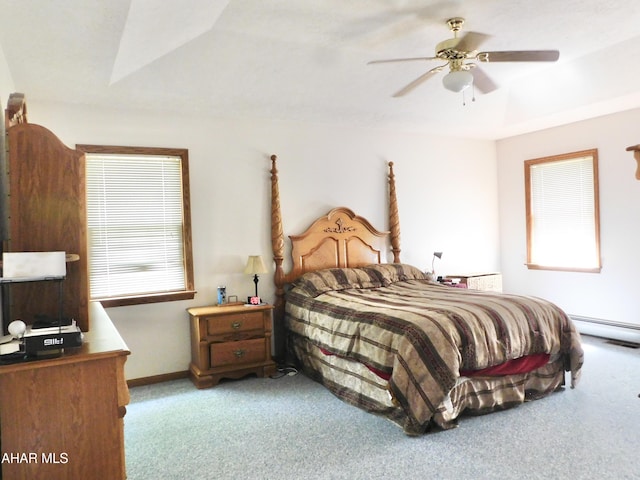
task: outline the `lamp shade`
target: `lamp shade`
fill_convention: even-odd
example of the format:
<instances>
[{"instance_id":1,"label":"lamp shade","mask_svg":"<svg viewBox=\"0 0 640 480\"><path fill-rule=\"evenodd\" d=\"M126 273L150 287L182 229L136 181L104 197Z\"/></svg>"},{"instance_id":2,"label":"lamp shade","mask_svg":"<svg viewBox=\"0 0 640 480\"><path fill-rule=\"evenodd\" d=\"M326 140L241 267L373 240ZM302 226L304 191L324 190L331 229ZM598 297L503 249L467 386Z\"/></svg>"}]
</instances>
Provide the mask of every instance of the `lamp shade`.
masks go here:
<instances>
[{"instance_id":1,"label":"lamp shade","mask_svg":"<svg viewBox=\"0 0 640 480\"><path fill-rule=\"evenodd\" d=\"M262 258L260 255L253 255L248 257L248 260L244 272L246 274L254 274L252 275L258 274L267 273L267 271Z\"/></svg>"},{"instance_id":2,"label":"lamp shade","mask_svg":"<svg viewBox=\"0 0 640 480\"><path fill-rule=\"evenodd\" d=\"M435 260L436 258L441 259L443 254L443 252L439 251L441 252L435 251L437 252L433 252L432 265L431 273L434 274L435 274L434 263L435 265Z\"/></svg>"},{"instance_id":3,"label":"lamp shade","mask_svg":"<svg viewBox=\"0 0 640 480\"><path fill-rule=\"evenodd\" d=\"M443 77L443 84L445 88L451 91L458 93L471 86L473 82L473 75L469 71L463 70L455 70L457 71L452 71Z\"/></svg>"}]
</instances>

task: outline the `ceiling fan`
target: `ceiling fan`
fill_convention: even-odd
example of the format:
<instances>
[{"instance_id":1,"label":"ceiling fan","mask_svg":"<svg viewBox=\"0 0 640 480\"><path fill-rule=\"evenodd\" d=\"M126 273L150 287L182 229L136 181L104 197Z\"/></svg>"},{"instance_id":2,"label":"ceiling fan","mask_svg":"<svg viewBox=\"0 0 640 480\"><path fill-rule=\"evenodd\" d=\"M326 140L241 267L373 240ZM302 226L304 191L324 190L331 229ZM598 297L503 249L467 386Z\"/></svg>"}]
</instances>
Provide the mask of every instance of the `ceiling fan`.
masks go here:
<instances>
[{"instance_id":1,"label":"ceiling fan","mask_svg":"<svg viewBox=\"0 0 640 480\"><path fill-rule=\"evenodd\" d=\"M426 72L394 94L393 97L400 97L410 92L431 77L449 67L449 73L443 77L443 84L445 88L454 92L461 92L473 84L481 93L488 93L496 89L497 85L474 63L468 63L468 61L489 62L553 62L558 60L560 51L554 50L498 51L486 51L478 52L478 48L490 35L474 32L468 32L459 37L458 35L464 23L464 18L456 17L447 20L447 24L455 37L441 42L436 45L434 57L418 57L368 61L369 64L397 62L442 60L448 62Z\"/></svg>"}]
</instances>

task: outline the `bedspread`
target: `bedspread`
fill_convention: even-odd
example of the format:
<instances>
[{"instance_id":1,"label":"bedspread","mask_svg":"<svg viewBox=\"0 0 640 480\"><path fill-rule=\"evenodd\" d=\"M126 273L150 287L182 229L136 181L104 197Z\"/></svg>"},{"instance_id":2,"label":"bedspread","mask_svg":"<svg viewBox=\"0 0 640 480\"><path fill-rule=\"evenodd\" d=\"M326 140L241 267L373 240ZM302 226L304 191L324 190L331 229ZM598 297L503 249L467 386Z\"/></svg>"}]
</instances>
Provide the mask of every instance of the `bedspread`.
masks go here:
<instances>
[{"instance_id":1,"label":"bedspread","mask_svg":"<svg viewBox=\"0 0 640 480\"><path fill-rule=\"evenodd\" d=\"M408 419L404 429L408 432L423 432L440 404L454 387L462 371L483 369L532 354L549 354L552 359L564 358L565 371L571 371L571 387L578 382L583 359L579 334L566 314L552 303L538 298L452 288L418 278L403 277L403 281L356 283L357 287L309 293L309 289L296 286L287 294L286 325L293 334L305 337L315 345L335 355L353 359L388 375L390 392L405 411Z\"/></svg>"}]
</instances>

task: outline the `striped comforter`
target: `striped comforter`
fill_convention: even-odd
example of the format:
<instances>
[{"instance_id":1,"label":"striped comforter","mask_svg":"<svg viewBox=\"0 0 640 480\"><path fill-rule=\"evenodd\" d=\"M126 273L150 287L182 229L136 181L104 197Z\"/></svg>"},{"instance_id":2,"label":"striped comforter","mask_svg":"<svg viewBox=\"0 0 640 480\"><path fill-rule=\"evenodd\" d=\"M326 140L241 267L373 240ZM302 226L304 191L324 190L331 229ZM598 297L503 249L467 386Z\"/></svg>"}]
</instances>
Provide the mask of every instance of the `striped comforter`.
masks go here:
<instances>
[{"instance_id":1,"label":"striped comforter","mask_svg":"<svg viewBox=\"0 0 640 480\"><path fill-rule=\"evenodd\" d=\"M287 297L286 322L292 336L299 336L328 353L359 362L389 378L388 387L394 399L404 409L407 419L404 429L408 433L425 432L433 416L459 380L460 371L479 370L533 354L549 354L552 361L563 361L564 370L571 372L571 387L578 381L583 358L579 335L565 313L552 303L538 298L453 288L429 282L419 270L407 265L392 264L350 269L334 269L304 274L294 285Z\"/></svg>"}]
</instances>

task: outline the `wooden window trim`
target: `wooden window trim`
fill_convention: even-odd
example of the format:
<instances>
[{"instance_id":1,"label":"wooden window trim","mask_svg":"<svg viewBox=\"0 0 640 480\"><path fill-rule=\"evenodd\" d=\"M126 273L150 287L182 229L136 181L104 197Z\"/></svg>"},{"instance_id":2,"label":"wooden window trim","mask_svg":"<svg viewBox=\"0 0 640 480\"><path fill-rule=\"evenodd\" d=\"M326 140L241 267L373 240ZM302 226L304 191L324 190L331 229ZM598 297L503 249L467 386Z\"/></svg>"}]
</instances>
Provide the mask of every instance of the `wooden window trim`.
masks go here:
<instances>
[{"instance_id":1,"label":"wooden window trim","mask_svg":"<svg viewBox=\"0 0 640 480\"><path fill-rule=\"evenodd\" d=\"M602 268L600 249L600 226L599 203L599 192L598 149L589 149L580 151L528 160L524 161L525 179L526 232L527 260L525 264L528 269L558 271L590 273L600 273ZM532 258L533 253L532 249L533 225L533 221L531 211L531 178L530 167L536 165L578 158L588 156L592 157L594 200L595 242L595 246L597 253L597 265L591 268L569 267L550 266L533 263Z\"/></svg>"},{"instance_id":2,"label":"wooden window trim","mask_svg":"<svg viewBox=\"0 0 640 480\"><path fill-rule=\"evenodd\" d=\"M185 290L174 292L167 292L119 297L99 298L91 299L98 301L105 307L127 306L132 305L194 299L195 293L193 259L189 177L188 149L155 147L119 146L79 144L75 148L85 153L110 154L155 155L181 156L181 168L183 192L183 240L185 271Z\"/></svg>"}]
</instances>

